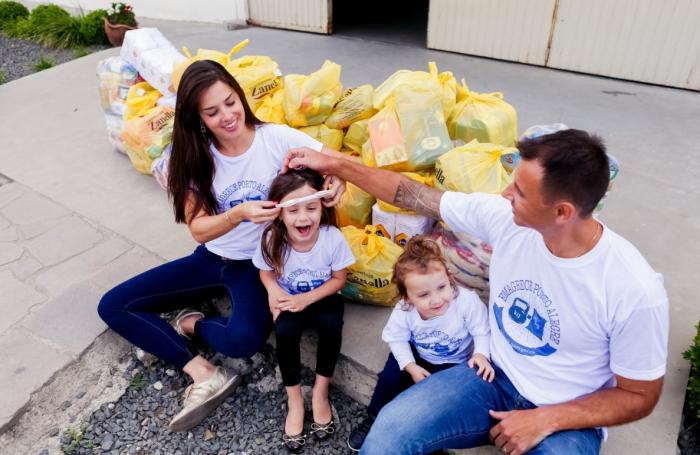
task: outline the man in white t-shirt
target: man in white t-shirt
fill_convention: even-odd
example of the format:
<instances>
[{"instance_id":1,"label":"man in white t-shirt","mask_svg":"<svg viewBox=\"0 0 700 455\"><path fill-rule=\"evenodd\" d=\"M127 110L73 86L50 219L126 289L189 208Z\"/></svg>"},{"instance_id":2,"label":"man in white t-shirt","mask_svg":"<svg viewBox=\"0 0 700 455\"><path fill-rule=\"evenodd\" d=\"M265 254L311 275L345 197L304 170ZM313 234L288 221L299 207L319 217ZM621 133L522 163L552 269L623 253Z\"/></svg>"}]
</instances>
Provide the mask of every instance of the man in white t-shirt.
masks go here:
<instances>
[{"instance_id":1,"label":"man in white t-shirt","mask_svg":"<svg viewBox=\"0 0 700 455\"><path fill-rule=\"evenodd\" d=\"M289 167L307 166L354 183L383 201L443 220L452 230L472 234L494 245L490 268L490 295L491 357L497 372L494 383L484 382L463 364L436 374L407 391L383 409L363 445L361 454L426 453L443 448L471 447L493 443L507 454L537 453L598 454L604 433L602 427L627 423L650 414L660 395L666 363L668 328L668 302L661 275L654 272L635 247L591 216L609 183L608 159L599 138L579 130L566 130L518 143L522 160L514 175L514 182L500 195L449 193L424 186L400 174L370 168L299 149L289 152Z\"/></svg>"}]
</instances>

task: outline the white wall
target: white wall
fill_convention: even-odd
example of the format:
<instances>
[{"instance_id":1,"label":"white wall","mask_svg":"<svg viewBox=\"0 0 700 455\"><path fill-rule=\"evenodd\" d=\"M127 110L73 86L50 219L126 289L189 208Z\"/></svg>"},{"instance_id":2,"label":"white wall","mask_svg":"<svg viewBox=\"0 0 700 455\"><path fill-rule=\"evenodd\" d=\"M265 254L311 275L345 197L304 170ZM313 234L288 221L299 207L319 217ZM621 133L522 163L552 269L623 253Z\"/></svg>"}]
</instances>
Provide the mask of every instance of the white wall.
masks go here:
<instances>
[{"instance_id":1,"label":"white wall","mask_svg":"<svg viewBox=\"0 0 700 455\"><path fill-rule=\"evenodd\" d=\"M146 18L203 22L218 23L229 23L244 24L248 17L247 0L202 0L198 1L186 0L122 0L126 3L132 5L137 18ZM112 0L42 0L34 2L23 2L31 6L41 3L54 3L66 8L81 8L86 11L98 9L110 9Z\"/></svg>"}]
</instances>

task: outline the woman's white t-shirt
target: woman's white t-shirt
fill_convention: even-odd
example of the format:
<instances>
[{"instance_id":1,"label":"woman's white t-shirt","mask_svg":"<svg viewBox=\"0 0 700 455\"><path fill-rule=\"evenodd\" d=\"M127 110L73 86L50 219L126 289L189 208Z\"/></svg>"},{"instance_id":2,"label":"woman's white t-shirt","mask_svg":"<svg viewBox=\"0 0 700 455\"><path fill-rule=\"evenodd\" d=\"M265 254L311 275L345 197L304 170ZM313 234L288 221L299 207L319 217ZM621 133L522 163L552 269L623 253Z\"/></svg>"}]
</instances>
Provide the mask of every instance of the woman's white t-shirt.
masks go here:
<instances>
[{"instance_id":1,"label":"woman's white t-shirt","mask_svg":"<svg viewBox=\"0 0 700 455\"><path fill-rule=\"evenodd\" d=\"M320 152L323 144L307 135L286 125L271 124L267 123L256 127L253 143L245 153L234 158L221 154L212 143L210 148L214 161L215 170L212 187L217 204L217 213L222 213L239 204L248 201L267 201L269 187L272 181L278 174L287 153L291 148L307 147ZM238 260L251 259L260 240L264 224L256 224L248 221L244 221L224 235L205 243L205 247L211 252L223 257Z\"/></svg>"},{"instance_id":2,"label":"woman's white t-shirt","mask_svg":"<svg viewBox=\"0 0 700 455\"><path fill-rule=\"evenodd\" d=\"M312 249L306 252L300 252L290 248L284 262L282 275L278 277L277 281L281 288L291 295L308 292L320 286L331 278L332 272L341 270L355 263L355 259L351 250L340 230L333 226L322 226L319 230L319 236ZM259 270L273 270L266 262L262 255L260 241L253 257L253 263Z\"/></svg>"}]
</instances>

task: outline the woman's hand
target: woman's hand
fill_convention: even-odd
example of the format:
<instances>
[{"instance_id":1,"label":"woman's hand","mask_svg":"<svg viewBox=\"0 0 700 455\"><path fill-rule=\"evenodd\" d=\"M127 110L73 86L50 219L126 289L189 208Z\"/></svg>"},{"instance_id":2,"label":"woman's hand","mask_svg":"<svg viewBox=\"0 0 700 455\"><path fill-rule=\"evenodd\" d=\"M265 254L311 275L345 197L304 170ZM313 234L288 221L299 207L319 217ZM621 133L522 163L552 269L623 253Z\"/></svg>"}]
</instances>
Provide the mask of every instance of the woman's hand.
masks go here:
<instances>
[{"instance_id":1,"label":"woman's hand","mask_svg":"<svg viewBox=\"0 0 700 455\"><path fill-rule=\"evenodd\" d=\"M417 383L431 375L427 370L421 367L415 363L410 363L405 366L404 370L411 376L415 383Z\"/></svg>"},{"instance_id":2,"label":"woman's hand","mask_svg":"<svg viewBox=\"0 0 700 455\"><path fill-rule=\"evenodd\" d=\"M326 207L334 207L339 203L346 188L346 185L344 181L337 177L332 175L327 175L324 181L323 190L329 189L334 192L325 198L322 199L322 204Z\"/></svg>"},{"instance_id":3,"label":"woman's hand","mask_svg":"<svg viewBox=\"0 0 700 455\"><path fill-rule=\"evenodd\" d=\"M292 312L294 313L303 311L304 309L312 303L305 294L297 294L295 295L287 295L279 298L276 308L279 310Z\"/></svg>"},{"instance_id":4,"label":"woman's hand","mask_svg":"<svg viewBox=\"0 0 700 455\"><path fill-rule=\"evenodd\" d=\"M232 211L239 211L240 215L243 220L247 220L256 224L260 224L274 220L280 213L281 209L275 207L275 202L269 201L249 201L240 204L229 210Z\"/></svg>"},{"instance_id":5,"label":"woman's hand","mask_svg":"<svg viewBox=\"0 0 700 455\"><path fill-rule=\"evenodd\" d=\"M285 291L278 287L276 290L268 291L268 300L269 308L273 319L274 323L282 311L277 308L280 299L288 295Z\"/></svg>"},{"instance_id":6,"label":"woman's hand","mask_svg":"<svg viewBox=\"0 0 700 455\"><path fill-rule=\"evenodd\" d=\"M489 382L493 381L495 376L495 372L488 359L484 355L479 353L476 353L469 359L468 364L469 368L474 368L475 365L478 366L477 373L478 376L482 376L483 379Z\"/></svg>"}]
</instances>

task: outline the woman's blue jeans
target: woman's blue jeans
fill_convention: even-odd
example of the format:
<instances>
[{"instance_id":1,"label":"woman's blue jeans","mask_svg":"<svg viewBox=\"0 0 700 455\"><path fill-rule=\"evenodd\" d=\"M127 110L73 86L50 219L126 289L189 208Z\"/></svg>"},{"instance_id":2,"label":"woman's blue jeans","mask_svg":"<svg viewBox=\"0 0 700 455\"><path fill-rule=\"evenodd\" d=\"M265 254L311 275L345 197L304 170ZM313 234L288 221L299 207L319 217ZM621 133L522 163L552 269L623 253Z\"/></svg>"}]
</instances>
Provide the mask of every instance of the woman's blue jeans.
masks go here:
<instances>
[{"instance_id":1,"label":"woman's blue jeans","mask_svg":"<svg viewBox=\"0 0 700 455\"><path fill-rule=\"evenodd\" d=\"M197 354L196 350L181 337L159 314L192 306L208 297L227 292L233 305L229 317L208 317L198 320L195 325L195 335L216 351L231 357L249 357L259 350L266 341L272 325L265 288L260 281L258 269L253 265L251 260L228 260L210 252L201 244L191 255L162 265L138 275L115 287L104 295L98 306L98 313L111 329L138 347L181 369Z\"/></svg>"},{"instance_id":2,"label":"woman's blue jeans","mask_svg":"<svg viewBox=\"0 0 700 455\"><path fill-rule=\"evenodd\" d=\"M362 447L361 454L370 455L379 454L384 455L395 454L399 455L423 454L447 448L468 448L491 444L489 438L489 431L498 422L490 417L488 410L504 411L535 408L536 406L520 395L502 371L496 368L496 378L493 383L486 382L464 363L434 374L405 391L384 407L380 413ZM601 440L601 431L596 429L572 430L552 434L531 450L528 454L599 454Z\"/></svg>"}]
</instances>

